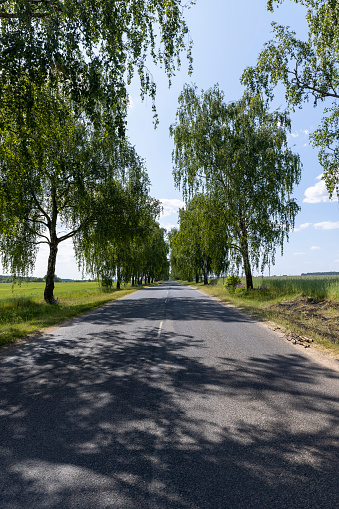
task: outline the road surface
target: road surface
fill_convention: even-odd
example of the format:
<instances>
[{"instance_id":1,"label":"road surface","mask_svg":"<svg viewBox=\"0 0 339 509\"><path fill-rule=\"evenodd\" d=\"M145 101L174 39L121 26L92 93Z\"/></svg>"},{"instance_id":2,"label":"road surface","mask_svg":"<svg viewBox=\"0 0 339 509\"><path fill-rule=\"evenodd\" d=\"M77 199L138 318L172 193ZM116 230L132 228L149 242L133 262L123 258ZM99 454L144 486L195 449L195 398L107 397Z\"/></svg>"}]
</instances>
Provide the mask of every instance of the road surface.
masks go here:
<instances>
[{"instance_id":1,"label":"road surface","mask_svg":"<svg viewBox=\"0 0 339 509\"><path fill-rule=\"evenodd\" d=\"M48 332L42 337L2 352L0 356L0 509L61 509L236 509L240 508L273 509L333 509L339 507L339 401L339 373L312 361L301 348L292 345L267 328L193 289L171 282L156 287L144 289Z\"/></svg>"}]
</instances>

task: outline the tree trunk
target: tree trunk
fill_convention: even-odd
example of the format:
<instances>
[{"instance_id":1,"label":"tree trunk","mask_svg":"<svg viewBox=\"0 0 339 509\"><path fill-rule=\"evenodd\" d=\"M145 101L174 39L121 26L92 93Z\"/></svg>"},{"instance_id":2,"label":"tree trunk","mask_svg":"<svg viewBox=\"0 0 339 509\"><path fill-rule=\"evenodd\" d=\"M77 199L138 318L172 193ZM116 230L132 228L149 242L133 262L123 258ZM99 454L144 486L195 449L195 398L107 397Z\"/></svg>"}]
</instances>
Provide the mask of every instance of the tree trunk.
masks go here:
<instances>
[{"instance_id":1,"label":"tree trunk","mask_svg":"<svg viewBox=\"0 0 339 509\"><path fill-rule=\"evenodd\" d=\"M53 187L51 191L52 205L52 210L51 217L48 221L48 227L50 236L50 240L49 244L50 250L48 261L48 265L46 279L46 283L44 293L44 300L49 304L55 304L56 302L54 298L54 283L56 260L58 249L58 240L57 236L56 227L58 212L56 197L56 193Z\"/></svg>"},{"instance_id":2,"label":"tree trunk","mask_svg":"<svg viewBox=\"0 0 339 509\"><path fill-rule=\"evenodd\" d=\"M121 274L120 267L118 264L117 269L117 289L119 289L120 291L121 285Z\"/></svg>"},{"instance_id":3,"label":"tree trunk","mask_svg":"<svg viewBox=\"0 0 339 509\"><path fill-rule=\"evenodd\" d=\"M243 260L243 264L246 280L246 289L253 289L253 282L250 262L248 242L247 229L246 225L245 220L241 220L241 230L240 247L241 253Z\"/></svg>"},{"instance_id":4,"label":"tree trunk","mask_svg":"<svg viewBox=\"0 0 339 509\"><path fill-rule=\"evenodd\" d=\"M133 287L135 283L134 276L135 275L132 275L132 285Z\"/></svg>"},{"instance_id":5,"label":"tree trunk","mask_svg":"<svg viewBox=\"0 0 339 509\"><path fill-rule=\"evenodd\" d=\"M246 249L243 249L242 252L243 263L246 280L246 288L249 289L253 289L253 280L252 275L251 268L248 251L248 246L246 241Z\"/></svg>"},{"instance_id":6,"label":"tree trunk","mask_svg":"<svg viewBox=\"0 0 339 509\"><path fill-rule=\"evenodd\" d=\"M54 284L55 270L56 260L58 249L58 244L56 238L53 238L50 243L50 251L48 261L48 265L46 279L46 283L44 293L44 300L49 304L53 304L56 302L54 298Z\"/></svg>"},{"instance_id":7,"label":"tree trunk","mask_svg":"<svg viewBox=\"0 0 339 509\"><path fill-rule=\"evenodd\" d=\"M195 279L196 284L200 283L199 282L199 274L197 273L196 272Z\"/></svg>"},{"instance_id":8,"label":"tree trunk","mask_svg":"<svg viewBox=\"0 0 339 509\"><path fill-rule=\"evenodd\" d=\"M150 284L151 280L151 278L149 274L148 276L148 284Z\"/></svg>"},{"instance_id":9,"label":"tree trunk","mask_svg":"<svg viewBox=\"0 0 339 509\"><path fill-rule=\"evenodd\" d=\"M208 279L207 262L207 257L205 254L204 260L204 264L203 268L204 274L203 273L204 277L204 285L208 285Z\"/></svg>"},{"instance_id":10,"label":"tree trunk","mask_svg":"<svg viewBox=\"0 0 339 509\"><path fill-rule=\"evenodd\" d=\"M117 289L119 289L120 291L121 283L121 268L119 260L119 254L117 254L117 267L116 271L117 277Z\"/></svg>"}]
</instances>

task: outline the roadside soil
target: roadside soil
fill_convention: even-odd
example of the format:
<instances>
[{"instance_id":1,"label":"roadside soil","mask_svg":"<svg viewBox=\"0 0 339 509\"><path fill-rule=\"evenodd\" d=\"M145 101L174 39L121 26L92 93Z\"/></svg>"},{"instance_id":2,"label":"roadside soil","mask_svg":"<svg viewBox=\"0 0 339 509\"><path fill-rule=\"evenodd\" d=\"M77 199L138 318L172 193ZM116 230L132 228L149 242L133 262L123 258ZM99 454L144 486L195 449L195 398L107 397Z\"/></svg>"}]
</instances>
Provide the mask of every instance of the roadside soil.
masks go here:
<instances>
[{"instance_id":1,"label":"roadside soil","mask_svg":"<svg viewBox=\"0 0 339 509\"><path fill-rule=\"evenodd\" d=\"M302 330L302 336L307 335L306 339L321 339L339 346L339 303L327 300L320 300L309 297L302 297L300 296L292 300L285 301L269 306L269 309L272 314L273 319L275 314L279 318L285 319L293 328L296 332Z\"/></svg>"}]
</instances>

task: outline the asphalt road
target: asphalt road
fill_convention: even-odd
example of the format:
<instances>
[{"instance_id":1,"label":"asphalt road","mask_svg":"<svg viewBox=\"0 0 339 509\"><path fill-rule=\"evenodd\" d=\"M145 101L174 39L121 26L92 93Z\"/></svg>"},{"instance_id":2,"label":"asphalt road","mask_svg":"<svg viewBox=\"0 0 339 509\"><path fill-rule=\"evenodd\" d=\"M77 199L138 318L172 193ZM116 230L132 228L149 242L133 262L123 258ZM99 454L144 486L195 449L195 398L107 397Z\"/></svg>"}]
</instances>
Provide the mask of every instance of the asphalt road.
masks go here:
<instances>
[{"instance_id":1,"label":"asphalt road","mask_svg":"<svg viewBox=\"0 0 339 509\"><path fill-rule=\"evenodd\" d=\"M194 290L171 282L137 292L56 329L31 342L1 352L0 361L0 509L104 509L234 509L243 508L334 509L339 507L339 373L312 361L301 347L295 347L262 325Z\"/></svg>"}]
</instances>

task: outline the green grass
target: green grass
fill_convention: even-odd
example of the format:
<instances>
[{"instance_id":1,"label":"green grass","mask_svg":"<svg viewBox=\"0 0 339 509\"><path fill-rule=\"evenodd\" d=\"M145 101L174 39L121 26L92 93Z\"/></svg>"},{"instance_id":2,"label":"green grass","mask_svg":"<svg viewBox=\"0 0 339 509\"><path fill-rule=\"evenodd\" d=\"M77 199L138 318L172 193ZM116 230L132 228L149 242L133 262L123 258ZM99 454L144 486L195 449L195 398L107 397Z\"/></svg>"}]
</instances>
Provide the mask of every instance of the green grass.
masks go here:
<instances>
[{"instance_id":1,"label":"green grass","mask_svg":"<svg viewBox=\"0 0 339 509\"><path fill-rule=\"evenodd\" d=\"M298 277L276 277L254 278L254 286L258 287L263 286L267 286L271 295L277 297L289 295L299 295L317 298L318 299L326 299L339 300L339 276L300 276ZM246 284L244 280L242 284Z\"/></svg>"},{"instance_id":2,"label":"green grass","mask_svg":"<svg viewBox=\"0 0 339 509\"><path fill-rule=\"evenodd\" d=\"M339 359L339 276L301 276L299 277L276 277L254 278L254 290L245 290L245 279L241 279L243 287L235 290L228 290L223 284L223 279L212 280L208 286L199 283L198 287L205 292L218 298L223 301L231 303L246 312L260 319L271 321L279 325L285 330L312 338L320 349L327 349L335 357Z\"/></svg>"},{"instance_id":3,"label":"green grass","mask_svg":"<svg viewBox=\"0 0 339 509\"><path fill-rule=\"evenodd\" d=\"M71 318L137 290L129 285L120 290L104 291L96 282L64 282L55 284L54 296L58 299L58 303L52 306L45 303L43 299L44 283L25 283L13 286L9 283L0 283L0 347L8 344L54 325L59 324Z\"/></svg>"}]
</instances>

